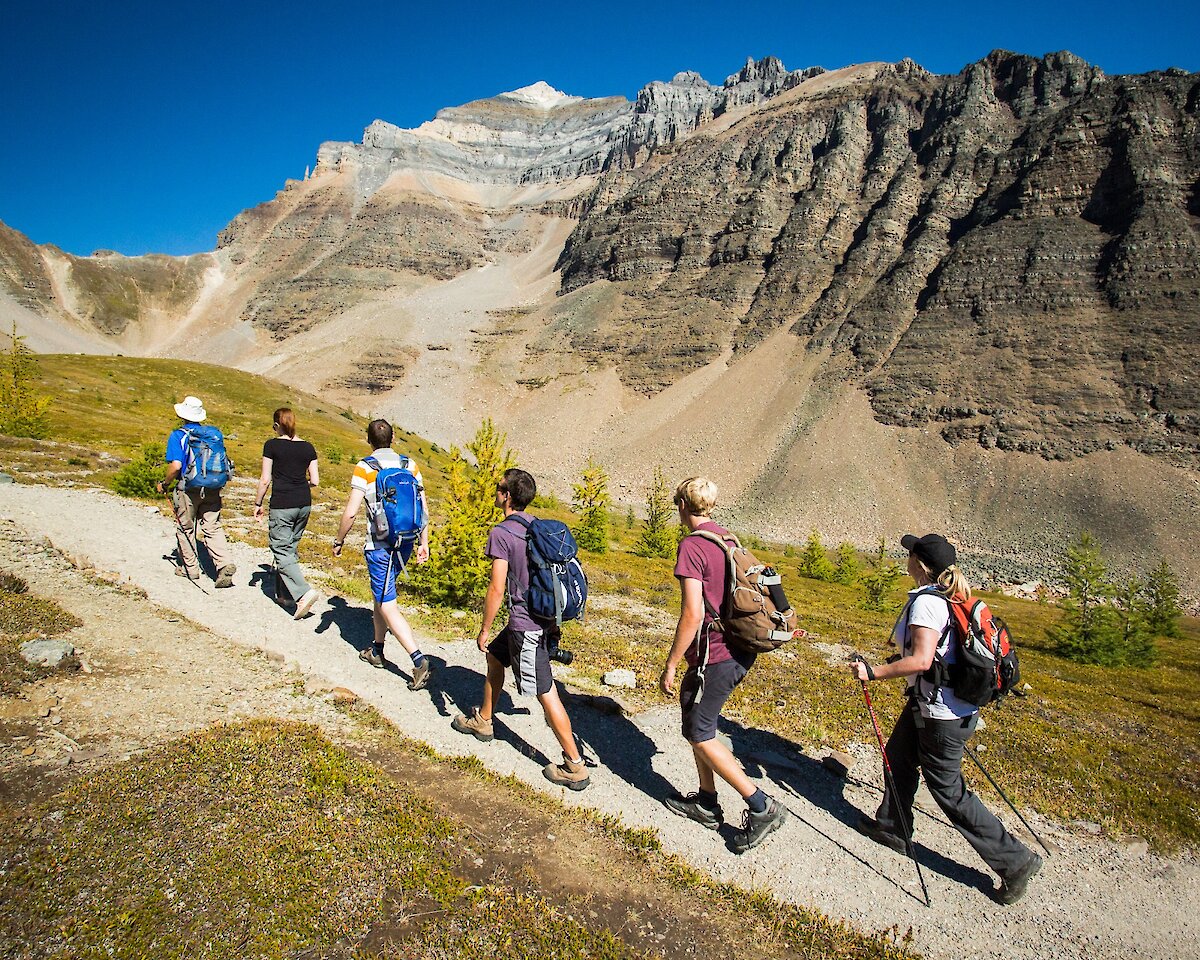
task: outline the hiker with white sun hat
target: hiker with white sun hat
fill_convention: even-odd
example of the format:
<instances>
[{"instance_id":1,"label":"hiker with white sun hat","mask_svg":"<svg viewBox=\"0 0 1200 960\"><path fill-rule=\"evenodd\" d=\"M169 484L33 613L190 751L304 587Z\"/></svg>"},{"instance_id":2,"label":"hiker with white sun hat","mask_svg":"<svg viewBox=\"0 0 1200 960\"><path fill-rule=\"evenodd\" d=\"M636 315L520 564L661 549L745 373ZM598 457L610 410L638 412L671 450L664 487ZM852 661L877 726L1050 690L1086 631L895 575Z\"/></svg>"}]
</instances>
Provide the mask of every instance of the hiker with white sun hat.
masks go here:
<instances>
[{"instance_id":1,"label":"hiker with white sun hat","mask_svg":"<svg viewBox=\"0 0 1200 960\"><path fill-rule=\"evenodd\" d=\"M198 581L202 571L197 542L197 526L213 565L217 588L231 587L236 569L230 558L230 548L221 523L222 491L232 471L221 430L205 423L207 412L200 398L189 395L173 407L182 422L168 437L166 448L166 477L156 486L163 494L174 485L172 502L177 522L176 536L179 564L176 575Z\"/></svg>"}]
</instances>

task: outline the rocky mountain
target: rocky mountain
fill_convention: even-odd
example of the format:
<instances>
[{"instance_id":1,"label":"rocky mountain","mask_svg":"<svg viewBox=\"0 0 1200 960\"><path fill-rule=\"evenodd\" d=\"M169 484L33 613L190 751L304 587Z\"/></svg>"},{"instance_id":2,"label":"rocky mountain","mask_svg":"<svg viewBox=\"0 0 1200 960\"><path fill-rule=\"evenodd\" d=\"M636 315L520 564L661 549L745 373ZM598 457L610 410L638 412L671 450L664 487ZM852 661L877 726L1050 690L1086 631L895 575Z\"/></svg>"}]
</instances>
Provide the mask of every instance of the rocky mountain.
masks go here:
<instances>
[{"instance_id":1,"label":"rocky mountain","mask_svg":"<svg viewBox=\"0 0 1200 960\"><path fill-rule=\"evenodd\" d=\"M73 257L0 226L0 320L14 319L36 349L114 350L202 358L258 371L399 420L443 443L460 442L486 414L502 423L525 462L561 493L589 456L610 468L619 499L634 502L655 464L674 474L720 472L729 517L765 535L803 537L811 528L864 545L903 528L946 528L998 569L1039 574L1053 545L1089 527L1133 565L1163 553L1200 589L1200 562L1178 531L1200 525L1200 347L1200 76L1173 71L1112 78L1068 53L1036 58L998 51L954 76L934 76L912 62L789 71L774 58L751 62L717 86L690 72L645 86L635 100L574 98L543 83L453 108L410 131L376 120L359 143L323 143L313 173L232 221L213 252L186 258Z\"/></svg>"},{"instance_id":2,"label":"rocky mountain","mask_svg":"<svg viewBox=\"0 0 1200 960\"><path fill-rule=\"evenodd\" d=\"M610 178L568 242L560 263L566 291L603 279L621 282L629 319L572 338L578 352L617 360L626 383L651 394L730 349L743 354L785 328L834 373L864 386L881 423L935 426L946 439L1061 458L1121 445L1195 462L1200 449L1200 381L1194 373L1200 327L1200 79L1172 73L1113 78L1067 54L1041 59L995 54L952 78L933 78L911 64L883 67L868 81L818 93L804 85L719 136L693 140L671 155Z\"/></svg>"}]
</instances>

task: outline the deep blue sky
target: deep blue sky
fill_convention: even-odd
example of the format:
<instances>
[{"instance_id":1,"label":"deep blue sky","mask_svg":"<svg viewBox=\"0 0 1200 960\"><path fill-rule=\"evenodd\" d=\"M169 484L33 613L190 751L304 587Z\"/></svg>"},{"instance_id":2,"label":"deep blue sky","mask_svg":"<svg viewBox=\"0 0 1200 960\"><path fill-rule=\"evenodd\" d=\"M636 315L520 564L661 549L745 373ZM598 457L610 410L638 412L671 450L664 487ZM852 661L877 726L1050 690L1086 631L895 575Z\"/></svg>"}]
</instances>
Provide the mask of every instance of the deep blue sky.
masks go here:
<instances>
[{"instance_id":1,"label":"deep blue sky","mask_svg":"<svg viewBox=\"0 0 1200 960\"><path fill-rule=\"evenodd\" d=\"M1017 0L976 13L971 2L813 2L809 0L573 3L373 2L210 0L186 4L165 0L0 0L0 219L36 240L82 254L105 247L127 253L187 253L213 249L217 232L242 209L271 198L288 177L301 177L324 140L357 140L375 117L410 128L440 109L543 80L573 95L633 97L643 84L690 68L717 84L751 56L776 55L790 68L912 58L935 73L954 73L998 47L1036 55L1067 48L1114 75L1176 66L1200 71L1200 3L1195 1Z\"/></svg>"}]
</instances>

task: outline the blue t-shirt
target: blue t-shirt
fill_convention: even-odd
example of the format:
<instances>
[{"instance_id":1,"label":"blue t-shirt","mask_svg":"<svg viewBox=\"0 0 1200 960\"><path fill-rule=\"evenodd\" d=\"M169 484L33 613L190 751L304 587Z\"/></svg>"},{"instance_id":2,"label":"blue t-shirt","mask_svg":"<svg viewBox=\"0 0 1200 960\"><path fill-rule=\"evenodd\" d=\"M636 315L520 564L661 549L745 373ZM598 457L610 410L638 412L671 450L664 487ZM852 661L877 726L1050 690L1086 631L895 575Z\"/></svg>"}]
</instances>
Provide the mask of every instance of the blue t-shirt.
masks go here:
<instances>
[{"instance_id":1,"label":"blue t-shirt","mask_svg":"<svg viewBox=\"0 0 1200 960\"><path fill-rule=\"evenodd\" d=\"M168 438L166 446L165 461L168 463L176 461L182 464L181 469L186 469L187 460L185 428L181 427L172 431Z\"/></svg>"}]
</instances>

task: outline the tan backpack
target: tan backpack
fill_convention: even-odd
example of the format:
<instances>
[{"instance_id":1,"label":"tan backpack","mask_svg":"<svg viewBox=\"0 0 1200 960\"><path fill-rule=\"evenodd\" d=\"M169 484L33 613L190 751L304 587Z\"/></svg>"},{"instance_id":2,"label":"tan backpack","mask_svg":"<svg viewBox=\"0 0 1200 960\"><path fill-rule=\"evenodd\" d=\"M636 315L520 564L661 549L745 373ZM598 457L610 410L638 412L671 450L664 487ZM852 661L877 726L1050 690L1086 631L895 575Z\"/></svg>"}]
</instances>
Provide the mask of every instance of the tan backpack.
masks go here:
<instances>
[{"instance_id":1,"label":"tan backpack","mask_svg":"<svg viewBox=\"0 0 1200 960\"><path fill-rule=\"evenodd\" d=\"M751 653L771 652L796 635L797 616L784 595L780 576L774 568L761 563L730 533L726 539L710 531L697 530L688 535L702 537L721 546L728 559L725 596L720 611L713 610L706 598L705 603L709 616L723 633L725 642L731 649Z\"/></svg>"}]
</instances>

